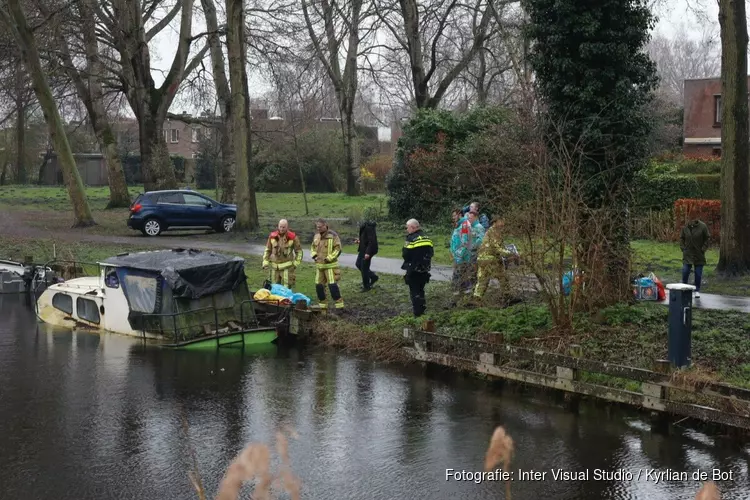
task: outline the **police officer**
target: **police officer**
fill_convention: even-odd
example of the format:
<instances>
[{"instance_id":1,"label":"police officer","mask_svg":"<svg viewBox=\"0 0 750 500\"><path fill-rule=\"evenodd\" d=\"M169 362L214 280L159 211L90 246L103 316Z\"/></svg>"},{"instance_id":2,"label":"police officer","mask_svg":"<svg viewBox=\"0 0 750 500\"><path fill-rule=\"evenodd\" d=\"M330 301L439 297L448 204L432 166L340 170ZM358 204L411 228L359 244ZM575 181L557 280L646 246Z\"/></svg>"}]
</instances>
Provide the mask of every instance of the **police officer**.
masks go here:
<instances>
[{"instance_id":1,"label":"police officer","mask_svg":"<svg viewBox=\"0 0 750 500\"><path fill-rule=\"evenodd\" d=\"M401 268L406 271L404 279L409 288L413 311L415 317L422 316L426 309L425 286L430 280L431 260L434 254L433 244L430 238L421 230L419 222L415 219L410 219L406 224L407 234L405 244L402 250L402 255L404 262Z\"/></svg>"}]
</instances>

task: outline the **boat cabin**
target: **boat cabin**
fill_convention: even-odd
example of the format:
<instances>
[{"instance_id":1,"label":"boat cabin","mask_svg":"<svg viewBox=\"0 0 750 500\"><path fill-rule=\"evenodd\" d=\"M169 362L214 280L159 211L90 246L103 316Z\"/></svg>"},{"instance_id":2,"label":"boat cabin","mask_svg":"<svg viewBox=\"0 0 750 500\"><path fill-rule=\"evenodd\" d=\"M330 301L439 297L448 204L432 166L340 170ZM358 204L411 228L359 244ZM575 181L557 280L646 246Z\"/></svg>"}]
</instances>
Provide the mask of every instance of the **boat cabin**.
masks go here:
<instances>
[{"instance_id":1,"label":"boat cabin","mask_svg":"<svg viewBox=\"0 0 750 500\"><path fill-rule=\"evenodd\" d=\"M41 320L50 324L67 327L85 326L134 336L180 342L216 332L222 325L247 323L254 313L245 277L244 258L232 257L213 252L188 249L175 249L121 254L99 262L99 276L79 278L50 286L39 299L37 311Z\"/></svg>"}]
</instances>

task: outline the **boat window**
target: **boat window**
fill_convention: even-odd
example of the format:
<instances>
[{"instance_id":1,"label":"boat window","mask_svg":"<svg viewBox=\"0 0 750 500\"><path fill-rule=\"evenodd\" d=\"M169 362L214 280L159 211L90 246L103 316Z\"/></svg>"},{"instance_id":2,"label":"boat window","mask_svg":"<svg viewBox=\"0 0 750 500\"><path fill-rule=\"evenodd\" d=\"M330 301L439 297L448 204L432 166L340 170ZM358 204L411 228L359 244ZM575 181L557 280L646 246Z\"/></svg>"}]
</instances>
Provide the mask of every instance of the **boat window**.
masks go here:
<instances>
[{"instance_id":1,"label":"boat window","mask_svg":"<svg viewBox=\"0 0 750 500\"><path fill-rule=\"evenodd\" d=\"M154 313L156 306L158 280L154 277L149 277L133 275L126 275L124 279L125 286L131 311L135 312L150 313Z\"/></svg>"},{"instance_id":2,"label":"boat window","mask_svg":"<svg viewBox=\"0 0 750 500\"><path fill-rule=\"evenodd\" d=\"M119 288L119 279L116 273L115 269L108 269L105 273L105 283L108 288Z\"/></svg>"},{"instance_id":3,"label":"boat window","mask_svg":"<svg viewBox=\"0 0 750 500\"><path fill-rule=\"evenodd\" d=\"M100 316L98 307L94 301L89 299L78 298L76 302L77 316L81 319L94 323L100 323Z\"/></svg>"},{"instance_id":4,"label":"boat window","mask_svg":"<svg viewBox=\"0 0 750 500\"><path fill-rule=\"evenodd\" d=\"M62 293L56 293L52 299L52 304L55 308L68 314L73 314L73 303L72 298L70 295Z\"/></svg>"}]
</instances>

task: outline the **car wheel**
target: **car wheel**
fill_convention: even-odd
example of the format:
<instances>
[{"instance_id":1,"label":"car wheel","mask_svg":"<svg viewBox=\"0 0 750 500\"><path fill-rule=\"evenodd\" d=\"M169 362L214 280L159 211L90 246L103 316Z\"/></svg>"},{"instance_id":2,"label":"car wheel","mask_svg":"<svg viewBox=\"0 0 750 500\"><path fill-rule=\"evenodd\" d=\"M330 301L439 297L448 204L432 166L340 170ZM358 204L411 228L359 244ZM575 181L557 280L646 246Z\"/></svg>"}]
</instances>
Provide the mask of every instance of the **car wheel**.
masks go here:
<instances>
[{"instance_id":1,"label":"car wheel","mask_svg":"<svg viewBox=\"0 0 750 500\"><path fill-rule=\"evenodd\" d=\"M227 215L222 218L218 227L220 232L231 232L236 222L236 220L234 216Z\"/></svg>"},{"instance_id":2,"label":"car wheel","mask_svg":"<svg viewBox=\"0 0 750 500\"><path fill-rule=\"evenodd\" d=\"M144 223L144 227L142 231L144 235L149 236L158 236L162 231L162 225L159 220L152 218L148 218Z\"/></svg>"}]
</instances>

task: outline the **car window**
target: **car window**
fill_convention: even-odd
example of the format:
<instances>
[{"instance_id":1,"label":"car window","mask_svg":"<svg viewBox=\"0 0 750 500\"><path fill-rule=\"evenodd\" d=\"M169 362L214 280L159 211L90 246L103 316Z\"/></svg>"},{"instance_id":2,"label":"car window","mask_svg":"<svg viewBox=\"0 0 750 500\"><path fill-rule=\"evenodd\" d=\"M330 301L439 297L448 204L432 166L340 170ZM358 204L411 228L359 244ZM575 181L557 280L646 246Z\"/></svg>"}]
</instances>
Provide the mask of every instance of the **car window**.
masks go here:
<instances>
[{"instance_id":1,"label":"car window","mask_svg":"<svg viewBox=\"0 0 750 500\"><path fill-rule=\"evenodd\" d=\"M192 194L183 194L184 203L187 205L195 205L204 206L210 202L209 200L200 196Z\"/></svg>"},{"instance_id":2,"label":"car window","mask_svg":"<svg viewBox=\"0 0 750 500\"><path fill-rule=\"evenodd\" d=\"M183 199L183 195L180 193L163 193L165 194L160 194L158 199L158 203L167 204L182 204L184 203Z\"/></svg>"}]
</instances>

